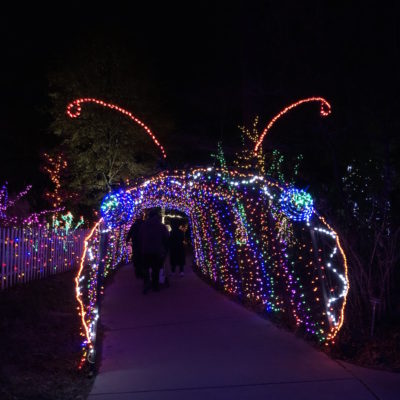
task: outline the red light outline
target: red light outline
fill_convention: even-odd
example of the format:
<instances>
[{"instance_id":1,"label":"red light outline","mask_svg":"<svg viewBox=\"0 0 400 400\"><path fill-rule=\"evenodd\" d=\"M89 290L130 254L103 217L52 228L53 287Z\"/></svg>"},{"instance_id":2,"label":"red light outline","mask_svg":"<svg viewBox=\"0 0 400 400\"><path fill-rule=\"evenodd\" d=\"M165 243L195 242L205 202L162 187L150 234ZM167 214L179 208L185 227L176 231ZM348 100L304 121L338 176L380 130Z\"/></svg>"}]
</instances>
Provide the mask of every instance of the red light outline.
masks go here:
<instances>
[{"instance_id":1,"label":"red light outline","mask_svg":"<svg viewBox=\"0 0 400 400\"><path fill-rule=\"evenodd\" d=\"M114 104L105 102L101 100L93 98L80 98L76 99L67 105L66 114L71 118L76 118L80 116L82 110L81 103L94 103L120 112L125 115L144 129L151 138L156 145L160 148L163 158L167 157L164 147L160 143L148 126L147 126L130 112Z\"/></svg>"},{"instance_id":2,"label":"red light outline","mask_svg":"<svg viewBox=\"0 0 400 400\"><path fill-rule=\"evenodd\" d=\"M282 110L276 115L272 119L265 128L256 144L254 149L254 153L257 153L258 150L263 141L264 138L268 132L278 119L292 109L304 103L313 102L321 102L320 115L324 117L328 116L331 112L331 106L324 98L320 97L311 97L309 98L303 99L291 104Z\"/></svg>"}]
</instances>

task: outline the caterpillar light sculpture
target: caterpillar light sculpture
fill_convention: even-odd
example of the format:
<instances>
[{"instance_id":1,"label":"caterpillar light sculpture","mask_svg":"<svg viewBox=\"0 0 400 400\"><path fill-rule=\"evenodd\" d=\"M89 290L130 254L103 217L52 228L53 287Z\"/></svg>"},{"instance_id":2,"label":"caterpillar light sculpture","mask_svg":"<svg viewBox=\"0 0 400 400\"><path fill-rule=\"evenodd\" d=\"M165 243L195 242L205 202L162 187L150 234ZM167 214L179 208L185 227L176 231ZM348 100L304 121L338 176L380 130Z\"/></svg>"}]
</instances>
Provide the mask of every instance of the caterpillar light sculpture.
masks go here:
<instances>
[{"instance_id":1,"label":"caterpillar light sculpture","mask_svg":"<svg viewBox=\"0 0 400 400\"><path fill-rule=\"evenodd\" d=\"M189 219L196 266L199 272L231 295L260 306L269 313L282 313L291 324L325 344L333 343L344 321L344 313L349 286L346 256L341 246L339 236L315 209L310 193L285 185L280 185L264 176L235 169L207 167L162 172L126 190L108 194L103 201L101 208L102 217L95 225L86 239L84 252L76 279L76 296L79 303L84 337L82 363L94 360L99 297L102 289L102 282L110 270L115 267L126 257L125 236L132 222L147 208L162 207L183 211ZM323 98L312 98L302 100L286 108L267 125L253 151L259 153L262 140L269 129L278 118L297 105L314 101L321 103L321 115L325 116L330 113L330 106ZM93 99L80 99L72 103L75 107L86 101L121 110L121 108ZM156 141L164 156L164 148Z\"/></svg>"}]
</instances>

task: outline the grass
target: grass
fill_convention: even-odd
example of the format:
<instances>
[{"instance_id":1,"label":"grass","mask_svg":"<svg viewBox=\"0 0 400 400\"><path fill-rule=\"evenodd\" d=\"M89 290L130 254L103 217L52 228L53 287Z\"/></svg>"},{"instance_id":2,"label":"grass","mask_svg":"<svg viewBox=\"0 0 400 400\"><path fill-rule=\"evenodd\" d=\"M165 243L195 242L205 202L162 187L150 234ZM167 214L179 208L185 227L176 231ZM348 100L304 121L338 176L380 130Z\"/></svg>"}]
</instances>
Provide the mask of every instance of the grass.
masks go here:
<instances>
[{"instance_id":1,"label":"grass","mask_svg":"<svg viewBox=\"0 0 400 400\"><path fill-rule=\"evenodd\" d=\"M79 318L76 311L77 305L74 295L74 270L45 279L14 287L0 293L0 399L5 400L55 400L86 399L94 380L93 376L89 378L87 372L78 371L77 367L80 356L80 346L81 342Z\"/></svg>"}]
</instances>

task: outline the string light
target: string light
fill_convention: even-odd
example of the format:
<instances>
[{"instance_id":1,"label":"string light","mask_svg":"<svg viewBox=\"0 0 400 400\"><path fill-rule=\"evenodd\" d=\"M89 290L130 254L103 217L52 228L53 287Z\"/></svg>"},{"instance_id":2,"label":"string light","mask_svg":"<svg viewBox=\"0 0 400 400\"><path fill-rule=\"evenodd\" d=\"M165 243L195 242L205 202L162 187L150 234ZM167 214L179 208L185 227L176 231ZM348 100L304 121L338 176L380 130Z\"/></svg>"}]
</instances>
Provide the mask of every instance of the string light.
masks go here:
<instances>
[{"instance_id":1,"label":"string light","mask_svg":"<svg viewBox=\"0 0 400 400\"><path fill-rule=\"evenodd\" d=\"M9 216L7 210L14 206L16 202L26 195L32 187L32 185L28 185L24 190L18 193L14 200L9 200L8 191L8 182L5 182L2 186L0 190L0 221L1 225L5 226L16 225L19 220L17 216Z\"/></svg>"},{"instance_id":2,"label":"string light","mask_svg":"<svg viewBox=\"0 0 400 400\"><path fill-rule=\"evenodd\" d=\"M85 301L89 301L89 304L84 305L82 300L83 292L81 283L85 278L82 274L85 259L87 254L89 254L90 266L92 270L97 274L96 265L94 262L94 256L90 249L88 253L88 245L89 241L94 235L102 220L100 221L96 223L84 240L84 248L79 270L75 279L75 286L76 298L79 304L79 310L85 339L82 344L82 357L79 366L82 367L88 356L93 350L92 337L87 321L93 324L93 318L91 315L87 320L88 312L91 312L96 301L97 297L93 291L94 284L97 284L98 276L91 280L92 285L85 297ZM92 246L95 245L92 241Z\"/></svg>"},{"instance_id":3,"label":"string light","mask_svg":"<svg viewBox=\"0 0 400 400\"><path fill-rule=\"evenodd\" d=\"M321 106L320 111L320 116L324 117L328 116L331 112L331 106L324 98L320 97L312 97L300 100L288 106L281 111L275 116L272 119L267 125L258 140L253 151L256 155L266 135L278 119L294 108L295 108L302 104L310 102L319 102Z\"/></svg>"},{"instance_id":4,"label":"string light","mask_svg":"<svg viewBox=\"0 0 400 400\"><path fill-rule=\"evenodd\" d=\"M23 197L29 192L32 187L32 185L27 185L27 187L17 195L15 199L6 203L6 208L11 207L19 200ZM2 187L5 188L5 186Z\"/></svg>"},{"instance_id":5,"label":"string light","mask_svg":"<svg viewBox=\"0 0 400 400\"><path fill-rule=\"evenodd\" d=\"M83 216L80 216L79 220L75 223L75 227L74 224L74 218L73 214L69 211L65 214L61 216L61 220L60 220L54 216L53 215L52 222L52 228L56 231L60 230L66 232L64 233L68 235L69 231L71 230L75 231L76 230L82 225L84 224L84 220Z\"/></svg>"},{"instance_id":6,"label":"string light","mask_svg":"<svg viewBox=\"0 0 400 400\"><path fill-rule=\"evenodd\" d=\"M126 236L131 223L147 209L158 207L177 210L188 217L195 259L195 268L212 282L229 294L263 307L266 312L285 314L289 323L325 344L332 343L343 324L346 299L349 288L347 261L336 232L315 211L311 195L302 190L290 186L281 179L275 180L266 178L264 159L258 149L263 139L276 120L293 108L307 102L317 101L321 103L321 115L325 116L330 113L330 105L323 98L313 97L301 100L287 107L275 116L260 135L256 128L259 119L254 122L252 131L243 128L242 132L256 145L253 152L242 153L243 157L236 163L236 169L228 168L220 144L215 157L220 166L162 172L126 190L108 194L103 201L101 209L102 217L85 240L85 248L76 280L76 292L82 321L83 349L81 365L87 360L93 362L98 314L98 299L103 289L101 282L120 261L129 256L126 244ZM80 102L91 101L112 108L117 108L94 99L82 99L70 104L68 110L72 118L80 114ZM280 173L280 165L275 169ZM77 112L71 111L76 106Z\"/></svg>"},{"instance_id":7,"label":"string light","mask_svg":"<svg viewBox=\"0 0 400 400\"><path fill-rule=\"evenodd\" d=\"M130 194L123 191L122 189L117 192L109 193L103 200L101 206L101 214L105 222L109 228L114 228L117 226L125 224L129 222L132 218L134 210L134 205L133 200Z\"/></svg>"},{"instance_id":8,"label":"string light","mask_svg":"<svg viewBox=\"0 0 400 400\"><path fill-rule=\"evenodd\" d=\"M287 190L283 191L280 197L280 201L283 213L291 219L298 221L308 221L313 213L313 200L310 194L302 190L294 188L290 188Z\"/></svg>"},{"instance_id":9,"label":"string light","mask_svg":"<svg viewBox=\"0 0 400 400\"><path fill-rule=\"evenodd\" d=\"M57 156L53 157L46 153L44 153L44 157L47 165L44 166L44 170L49 174L51 180L54 185L54 190L51 192L46 192L45 195L51 203L53 208L59 208L63 201L67 200L69 196L61 195L60 191L61 187L61 175L66 169L68 165L62 154L58 154Z\"/></svg>"},{"instance_id":10,"label":"string light","mask_svg":"<svg viewBox=\"0 0 400 400\"><path fill-rule=\"evenodd\" d=\"M3 256L0 268L3 269L1 287L9 287L20 282L25 282L47 276L56 272L69 270L79 265L82 254L82 242L83 236L81 231L67 233L63 230L55 231L44 226L39 227L26 225L26 226L3 229L2 248Z\"/></svg>"},{"instance_id":11,"label":"string light","mask_svg":"<svg viewBox=\"0 0 400 400\"><path fill-rule=\"evenodd\" d=\"M51 214L60 212L64 210L66 208L64 207L60 207L53 210L44 210L40 212L31 214L29 217L25 218L22 222L23 225L27 225L38 224L41 222L40 216L41 217L47 214Z\"/></svg>"},{"instance_id":12,"label":"string light","mask_svg":"<svg viewBox=\"0 0 400 400\"><path fill-rule=\"evenodd\" d=\"M24 190L18 193L14 200L9 200L7 182L5 182L2 186L0 190L0 225L5 226L24 226L28 225L36 224L40 226L42 225L41 217L47 214L52 214L64 210L64 207L60 207L55 209L41 211L30 214L29 216L24 218L20 216L15 216L9 215L9 209L15 206L16 202L18 201L28 193L32 187L32 185L28 185Z\"/></svg>"},{"instance_id":13,"label":"string light","mask_svg":"<svg viewBox=\"0 0 400 400\"><path fill-rule=\"evenodd\" d=\"M241 130L243 146L242 147L242 151L236 155L236 159L233 161L233 165L242 170L250 172L257 170L260 174L265 175L266 169L266 161L264 155L260 152L255 152L247 146L246 139L247 137L247 142L250 142L252 148L256 144L259 139L261 134L258 130L259 117L256 116L251 129L249 129L244 126L237 127Z\"/></svg>"},{"instance_id":14,"label":"string light","mask_svg":"<svg viewBox=\"0 0 400 400\"><path fill-rule=\"evenodd\" d=\"M179 210L188 216L196 264L200 272L228 293L256 304L262 304L267 312L284 313L292 320L294 326L302 327L305 333L313 335L323 344L332 341L343 323L345 300L348 290L347 269L345 256L341 249L337 235L322 218L311 219L309 213L314 214L311 197L304 191L286 188L261 176L209 167L181 171L163 172L117 196L116 205L106 206L111 212L111 220L99 222L88 237L80 272L86 278L80 283L87 293L86 297L82 297L83 289L77 288L84 311L82 315L85 320L85 355L89 354L93 344L97 314L97 284L99 268L103 262L105 274L126 255L125 236L128 228L134 219L139 217L144 210L155 207ZM278 215L288 216L284 222L296 240L290 241L284 232L275 230ZM101 259L98 250L102 231L109 235L106 255ZM135 206L129 205L127 213L122 200L127 193ZM103 204L114 203L115 193L107 196ZM286 210L287 202L282 202L281 198L287 198L293 209ZM119 211L131 219L115 218Z\"/></svg>"},{"instance_id":15,"label":"string light","mask_svg":"<svg viewBox=\"0 0 400 400\"><path fill-rule=\"evenodd\" d=\"M92 98L80 98L71 102L67 107L67 115L71 118L77 118L80 116L82 109L81 105L84 103L94 103L101 106L115 110L121 113L126 116L145 130L148 135L150 136L153 141L159 148L162 154L163 158L166 158L166 153L164 148L153 133L148 126L147 126L130 112L114 104L108 103L98 99Z\"/></svg>"}]
</instances>

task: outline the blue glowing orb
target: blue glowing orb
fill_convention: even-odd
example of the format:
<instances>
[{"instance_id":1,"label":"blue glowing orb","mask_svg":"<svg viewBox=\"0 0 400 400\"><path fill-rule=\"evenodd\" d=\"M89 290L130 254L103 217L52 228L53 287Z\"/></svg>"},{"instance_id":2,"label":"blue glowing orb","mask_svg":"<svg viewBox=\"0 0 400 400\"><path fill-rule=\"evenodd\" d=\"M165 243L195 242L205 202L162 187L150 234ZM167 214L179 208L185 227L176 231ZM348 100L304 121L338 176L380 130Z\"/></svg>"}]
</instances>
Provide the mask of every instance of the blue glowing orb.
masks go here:
<instances>
[{"instance_id":1,"label":"blue glowing orb","mask_svg":"<svg viewBox=\"0 0 400 400\"><path fill-rule=\"evenodd\" d=\"M280 203L282 212L289 218L296 221L308 221L312 215L314 210L313 204L313 200L310 194L301 189L291 188L283 191L280 197Z\"/></svg>"},{"instance_id":2,"label":"blue glowing orb","mask_svg":"<svg viewBox=\"0 0 400 400\"><path fill-rule=\"evenodd\" d=\"M110 228L114 228L125 224L129 222L132 218L134 210L134 203L131 194L121 190L120 191L107 194L104 198L101 205L101 214L106 224Z\"/></svg>"}]
</instances>

